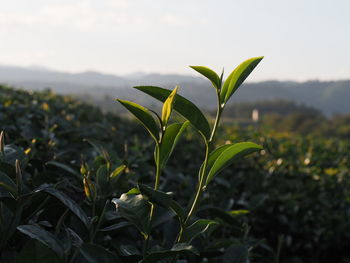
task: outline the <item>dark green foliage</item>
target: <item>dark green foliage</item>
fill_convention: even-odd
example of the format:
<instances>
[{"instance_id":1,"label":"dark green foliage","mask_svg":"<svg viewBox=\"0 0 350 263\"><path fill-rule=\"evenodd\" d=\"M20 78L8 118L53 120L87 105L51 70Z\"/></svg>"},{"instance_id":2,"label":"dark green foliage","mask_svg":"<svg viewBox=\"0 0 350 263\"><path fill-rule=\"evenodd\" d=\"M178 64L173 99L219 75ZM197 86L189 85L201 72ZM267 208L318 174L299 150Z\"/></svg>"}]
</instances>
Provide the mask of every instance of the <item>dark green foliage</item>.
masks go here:
<instances>
[{"instance_id":1,"label":"dark green foliage","mask_svg":"<svg viewBox=\"0 0 350 263\"><path fill-rule=\"evenodd\" d=\"M349 201L350 185L347 179L349 173L350 145L346 140L302 137L291 133L263 132L253 129L241 129L239 133L234 126L228 125L219 128L217 137L211 142L206 168L203 172L205 141L187 124L169 124L163 135L167 143L161 148L162 172L157 190L150 186L154 184L154 160L152 140L137 123L124 120L109 114L102 114L98 109L66 97L57 96L49 92L31 94L2 87L0 91L1 127L5 132L3 138L4 146L0 156L0 262L44 262L48 258L53 262L176 262L237 262L346 262L350 259L349 248ZM261 148L253 143L242 143L241 139L251 139L256 143L263 146L263 152L253 154L253 158L234 159L235 163L222 171L202 188L201 201L190 218L188 203L192 201L194 193L198 186L198 169L202 166L200 175L207 175L224 152L235 146L245 145L255 151ZM346 137L347 121L345 117L337 117L331 120ZM218 170L231 163L232 157L230 161L217 164ZM111 199L118 204L117 212ZM152 208L155 214L149 219ZM163 132L159 126L159 136ZM184 233L179 237L181 228Z\"/></svg>"},{"instance_id":2,"label":"dark green foliage","mask_svg":"<svg viewBox=\"0 0 350 263\"><path fill-rule=\"evenodd\" d=\"M21 225L17 227L19 231L28 236L39 241L51 249L61 258L63 258L63 254L64 254L62 245L55 235L54 235L40 227L33 225Z\"/></svg>"},{"instance_id":3,"label":"dark green foliage","mask_svg":"<svg viewBox=\"0 0 350 263\"><path fill-rule=\"evenodd\" d=\"M195 198L190 212L181 206L184 200L192 200L188 197L177 196L181 203L175 201L173 193L164 192L165 188L162 184L166 178L166 164L189 123L200 132L208 148L218 125L211 129L207 120L199 109L191 102L176 94L177 88L172 92L158 87L137 87L164 102L161 119L158 114L133 103L121 100L118 101L142 122L155 141L156 147L154 154L156 166L155 188L151 188L145 184L152 182L150 156L143 153L150 143L146 139L144 144L130 137L130 128L138 134L136 127L111 115L105 115L94 108L66 97L59 97L49 91L31 94L2 87L1 106L3 110L2 132L0 136L1 191L0 208L0 258L6 260L12 257L25 262L24 255L30 255L35 262L41 259L38 253L51 254L53 260L76 263L81 262L122 262L126 260L133 262L175 261L180 257L190 260L194 257L203 258L209 243L200 241L202 237L211 235L220 224L212 219L197 219L195 208L199 205L199 197ZM189 120L182 123L168 124L173 108ZM221 163L212 165L220 170L237 154L228 154ZM204 191L205 174L201 171L199 192ZM222 254L218 249L225 249L226 245L216 247L213 260ZM222 76L214 82L218 93L223 81ZM172 231L167 231L168 225L172 225ZM151 114L158 118L158 124ZM192 243L197 243L198 251ZM28 254L31 247L34 253ZM222 151L221 158L226 154Z\"/></svg>"}]
</instances>

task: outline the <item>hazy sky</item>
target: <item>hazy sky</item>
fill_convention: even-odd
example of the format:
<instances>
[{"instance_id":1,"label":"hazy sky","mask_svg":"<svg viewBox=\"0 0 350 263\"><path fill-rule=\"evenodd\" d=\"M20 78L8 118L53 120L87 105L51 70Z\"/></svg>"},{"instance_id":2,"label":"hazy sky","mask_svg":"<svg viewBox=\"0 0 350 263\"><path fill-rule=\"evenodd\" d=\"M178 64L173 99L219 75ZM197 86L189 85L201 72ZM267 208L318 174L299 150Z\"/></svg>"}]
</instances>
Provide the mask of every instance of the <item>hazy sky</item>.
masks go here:
<instances>
[{"instance_id":1,"label":"hazy sky","mask_svg":"<svg viewBox=\"0 0 350 263\"><path fill-rule=\"evenodd\" d=\"M87 70L93 70L121 75L138 71L149 72L195 74L187 65L205 65L219 71L224 67L226 72L230 71L240 62L246 58L263 55L265 58L250 80L280 79L285 80L330 79L350 79L350 0L165 0L0 0L0 64L25 66L39 65L58 70L77 72Z\"/></svg>"}]
</instances>

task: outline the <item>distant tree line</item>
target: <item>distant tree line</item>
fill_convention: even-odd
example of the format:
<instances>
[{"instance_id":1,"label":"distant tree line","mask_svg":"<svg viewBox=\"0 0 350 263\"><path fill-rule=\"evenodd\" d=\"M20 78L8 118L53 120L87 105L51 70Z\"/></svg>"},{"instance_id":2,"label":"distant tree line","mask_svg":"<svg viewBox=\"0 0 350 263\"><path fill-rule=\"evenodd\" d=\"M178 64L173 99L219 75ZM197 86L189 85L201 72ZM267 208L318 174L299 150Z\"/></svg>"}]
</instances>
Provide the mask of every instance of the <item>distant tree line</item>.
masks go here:
<instances>
[{"instance_id":1,"label":"distant tree line","mask_svg":"<svg viewBox=\"0 0 350 263\"><path fill-rule=\"evenodd\" d=\"M297 104L293 102L284 100L272 100L268 101L237 103L226 108L223 116L226 118L226 124L235 123L241 126L245 126L254 125L265 130L281 132L290 132L300 134L306 136L338 137L339 138L350 139L350 114L340 114L327 117L320 111L314 108L301 104ZM259 112L259 121L255 124L252 119L252 113L255 109ZM213 116L213 111L209 111L209 115Z\"/></svg>"}]
</instances>

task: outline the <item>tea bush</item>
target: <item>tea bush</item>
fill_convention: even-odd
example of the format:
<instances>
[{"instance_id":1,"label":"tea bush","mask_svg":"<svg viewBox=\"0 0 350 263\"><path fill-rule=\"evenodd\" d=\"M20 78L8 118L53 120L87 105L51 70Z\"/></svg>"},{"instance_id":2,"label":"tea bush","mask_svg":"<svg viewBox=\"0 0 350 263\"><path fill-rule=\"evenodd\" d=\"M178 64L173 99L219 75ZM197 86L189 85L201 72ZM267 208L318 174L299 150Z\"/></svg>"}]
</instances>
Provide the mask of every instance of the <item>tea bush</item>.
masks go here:
<instances>
[{"instance_id":1,"label":"tea bush","mask_svg":"<svg viewBox=\"0 0 350 263\"><path fill-rule=\"evenodd\" d=\"M134 121L103 113L96 108L68 97L58 96L49 91L31 93L1 86L0 91L1 148L0 162L0 262L237 262L349 262L349 184L348 175L349 143L345 140L305 137L275 132L271 134L253 129L238 129L228 125L218 126L219 121L202 125L198 118L205 122L205 117L199 117L200 111L189 102L173 92L155 87L139 87L137 88L165 102L162 116L129 102L120 101L141 120L150 132L150 136ZM209 154L214 149L228 149L235 145L244 145L254 150L262 146L264 150L243 160L235 159L235 165L223 170L206 185L207 169L199 169L206 158L208 167L214 167ZM230 77L225 81L206 67L193 68L211 80L219 102L223 102L229 96L220 95L226 83L231 84ZM168 119L174 109L184 116L173 123ZM246 70L253 70L249 63L258 62L259 58L248 61ZM219 120L222 103L218 103ZM245 139L256 143L244 144ZM235 92L233 80L230 90ZM211 136L213 131L217 130L217 136ZM118 212L112 201L118 204ZM148 118L153 113L153 121Z\"/></svg>"}]
</instances>

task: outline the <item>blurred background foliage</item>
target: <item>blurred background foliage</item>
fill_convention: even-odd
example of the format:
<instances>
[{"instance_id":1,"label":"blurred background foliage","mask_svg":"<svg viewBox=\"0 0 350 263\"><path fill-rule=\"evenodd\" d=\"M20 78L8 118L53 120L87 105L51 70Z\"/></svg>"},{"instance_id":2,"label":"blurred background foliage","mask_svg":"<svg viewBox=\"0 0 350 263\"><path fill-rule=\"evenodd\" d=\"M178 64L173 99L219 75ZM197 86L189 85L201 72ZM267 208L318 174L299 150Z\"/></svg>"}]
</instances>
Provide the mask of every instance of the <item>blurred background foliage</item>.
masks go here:
<instances>
[{"instance_id":1,"label":"blurred background foliage","mask_svg":"<svg viewBox=\"0 0 350 263\"><path fill-rule=\"evenodd\" d=\"M349 175L350 147L350 117L346 115L326 117L317 110L285 101L238 104L226 109L223 122L217 137L218 144L249 140L263 145L264 150L224 170L206 190L199 213L209 218L221 220L222 225L212 230L211 237L202 236L194 240L194 245L200 249L200 256L183 256L190 262L230 262L230 244L240 244L246 248L247 254L240 262L297 262L350 262L350 186ZM27 262L28 253L34 254L40 263L39 255L50 255L51 262L63 262L58 256L36 239L23 234L26 226L37 226L52 234L60 241L65 259L75 258L75 262L84 262L91 256L87 251L98 251L110 259L116 257L121 262L139 262L141 246L137 233L116 214L115 209L109 201L132 188L138 182L149 184L153 181L153 144L139 123L125 117L102 111L98 108L66 96L59 96L48 90L41 92L29 92L2 86L0 90L0 129L4 131L7 154L11 150L15 158L20 160L24 188L22 192L23 198L12 199L0 186L1 231L0 254L1 262ZM198 147L204 147L194 130L189 129L181 140L164 172L160 188L164 191L174 192L179 203L186 204L193 193L197 179L197 171L203 157L198 152ZM177 227L173 216L158 212L156 236L173 236L171 225ZM80 207L92 223L86 232L81 222L85 216L77 216L78 211L68 207L60 194L45 193L39 189L48 185L61 193ZM82 164L87 167L91 182L95 184L98 198L93 206L84 193L83 176L80 169ZM106 185L101 175L109 162L113 168L126 163L127 168L116 182ZM1 159L1 174L6 173L12 181L16 181L15 164L10 154ZM18 222L10 234L6 229L9 218L17 218ZM96 227L93 218L105 209L105 213ZM251 113L256 108L259 112L259 120L251 121ZM222 211L231 212L230 216L222 215Z\"/></svg>"}]
</instances>

